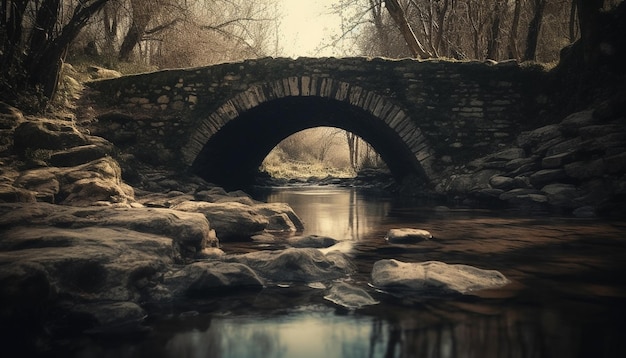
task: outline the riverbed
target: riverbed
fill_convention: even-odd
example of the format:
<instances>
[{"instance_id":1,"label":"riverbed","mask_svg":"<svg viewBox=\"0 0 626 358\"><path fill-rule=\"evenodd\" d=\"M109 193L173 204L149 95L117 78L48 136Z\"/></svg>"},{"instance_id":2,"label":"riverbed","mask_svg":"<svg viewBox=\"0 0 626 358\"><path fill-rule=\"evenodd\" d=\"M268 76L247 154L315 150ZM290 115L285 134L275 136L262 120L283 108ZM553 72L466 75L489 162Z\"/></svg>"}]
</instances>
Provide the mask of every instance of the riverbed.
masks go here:
<instances>
[{"instance_id":1,"label":"riverbed","mask_svg":"<svg viewBox=\"0 0 626 358\"><path fill-rule=\"evenodd\" d=\"M258 292L243 292L190 303L186 306L155 309L146 320L147 331L141 334L105 336L99 335L82 336L63 346L69 356L80 357L326 357L626 357L626 222L618 220L582 219L544 215L523 215L517 212L460 209L443 207L364 192L351 188L307 186L265 189L255 195L261 200L289 203L305 224L303 235L325 235L341 241L331 249L345 252L357 266L357 272L345 281L367 290L380 304L350 311L324 299L326 285L322 283L277 285ZM407 262L436 261L466 264L502 272L512 283L502 288L453 297L421 296L395 296L376 290L369 285L369 274L375 261L388 258ZM383 240L387 231L401 226L429 230L434 239L411 245L392 245ZM221 248L228 254L286 247L286 238L279 236L275 242L260 241L223 243Z\"/></svg>"}]
</instances>

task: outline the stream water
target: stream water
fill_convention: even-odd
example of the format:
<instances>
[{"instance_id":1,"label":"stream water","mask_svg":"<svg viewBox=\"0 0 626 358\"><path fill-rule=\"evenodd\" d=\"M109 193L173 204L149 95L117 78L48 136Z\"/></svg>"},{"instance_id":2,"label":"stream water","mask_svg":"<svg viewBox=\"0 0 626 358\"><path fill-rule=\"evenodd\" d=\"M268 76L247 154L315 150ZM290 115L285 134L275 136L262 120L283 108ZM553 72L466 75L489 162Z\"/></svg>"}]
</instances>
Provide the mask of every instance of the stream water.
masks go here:
<instances>
[{"instance_id":1,"label":"stream water","mask_svg":"<svg viewBox=\"0 0 626 358\"><path fill-rule=\"evenodd\" d=\"M305 234L327 235L342 241L335 248L348 253L359 271L348 279L350 283L366 289L380 304L352 311L343 309L323 299L325 291L322 287L294 284L288 287L269 287L260 292L237 294L196 302L190 307L150 316L146 324L152 331L141 336L85 338L73 353L74 357L264 357L568 357L626 357L626 222L541 216L520 216L514 213L447 209L371 195L349 188L322 187L288 188L269 189L256 195L261 200L289 203L306 224ZM499 270L513 282L504 288L455 297L393 297L369 288L368 281L373 263L386 257L411 262L435 260ZM428 230L435 236L432 240L412 245L389 245L383 239L389 228L410 227ZM265 242L222 243L225 253L236 253L275 248Z\"/></svg>"}]
</instances>

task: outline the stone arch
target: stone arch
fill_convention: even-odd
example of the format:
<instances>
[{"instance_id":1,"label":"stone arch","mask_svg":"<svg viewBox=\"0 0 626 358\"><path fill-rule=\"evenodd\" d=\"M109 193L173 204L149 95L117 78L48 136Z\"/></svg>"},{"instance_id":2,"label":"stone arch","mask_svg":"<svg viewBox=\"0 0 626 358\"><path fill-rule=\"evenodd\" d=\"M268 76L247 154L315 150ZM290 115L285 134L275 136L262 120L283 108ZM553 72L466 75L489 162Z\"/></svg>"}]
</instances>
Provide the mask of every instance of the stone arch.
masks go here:
<instances>
[{"instance_id":1,"label":"stone arch","mask_svg":"<svg viewBox=\"0 0 626 358\"><path fill-rule=\"evenodd\" d=\"M273 124L286 127L273 141L307 128L327 125L341 128L356 133L370 143L382 155L393 173L398 179L410 174L418 174L428 182L432 175L431 160L433 152L422 132L401 107L388 98L362 87L328 77L314 76L287 77L286 78L253 86L229 99L209 115L200 121L187 144L182 151L185 163L201 173L206 170L200 168L209 156L217 156L221 154L207 149L207 144L214 140L226 144L227 138L220 139L218 133L225 128L233 127L233 131L246 129L234 125L235 120L249 117L255 114L263 116L286 116L289 112L285 107L299 107L292 110L293 115L303 116L298 110L307 110L311 112L319 112L317 119L310 118L300 124L283 122ZM380 136L392 144L386 144L374 134L360 132L361 127L380 132ZM258 126L252 119L248 119L248 127ZM351 119L336 118L336 112ZM395 156L403 157L396 163L388 163L396 161ZM280 141L273 143L265 155ZM319 107L329 107L326 112ZM361 123L353 118L363 118ZM376 144L384 150L382 154ZM258 150L267 150L263 146ZM322 116L333 117L331 120Z\"/></svg>"}]
</instances>

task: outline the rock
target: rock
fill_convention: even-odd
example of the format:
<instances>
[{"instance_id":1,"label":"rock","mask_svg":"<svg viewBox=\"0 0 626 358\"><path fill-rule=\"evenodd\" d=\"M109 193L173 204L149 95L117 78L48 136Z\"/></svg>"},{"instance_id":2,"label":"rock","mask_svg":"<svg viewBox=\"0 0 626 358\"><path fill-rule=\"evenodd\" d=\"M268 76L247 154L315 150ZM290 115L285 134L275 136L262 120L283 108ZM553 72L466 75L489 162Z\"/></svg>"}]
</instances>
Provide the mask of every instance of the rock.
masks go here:
<instances>
[{"instance_id":1,"label":"rock","mask_svg":"<svg viewBox=\"0 0 626 358\"><path fill-rule=\"evenodd\" d=\"M66 150L52 153L48 161L52 166L68 167L80 165L104 157L113 153L113 146L101 146L93 144L88 144L88 145L73 147Z\"/></svg>"},{"instance_id":2,"label":"rock","mask_svg":"<svg viewBox=\"0 0 626 358\"><path fill-rule=\"evenodd\" d=\"M516 159L520 159L525 157L525 153L524 149L520 148L510 148L495 153L487 156L490 160L504 161L508 161Z\"/></svg>"},{"instance_id":3,"label":"rock","mask_svg":"<svg viewBox=\"0 0 626 358\"><path fill-rule=\"evenodd\" d=\"M108 302L86 303L67 305L67 309L64 313L70 317L69 322L79 322L83 324L82 330L86 330L87 333L109 333L126 334L130 331L139 329L139 326L147 316L146 312L135 302ZM73 329L77 328L75 323Z\"/></svg>"},{"instance_id":4,"label":"rock","mask_svg":"<svg viewBox=\"0 0 626 358\"><path fill-rule=\"evenodd\" d=\"M11 185L4 184L0 184L0 203L6 203L29 202L36 202L37 200L36 192L20 188L17 188Z\"/></svg>"},{"instance_id":5,"label":"rock","mask_svg":"<svg viewBox=\"0 0 626 358\"><path fill-rule=\"evenodd\" d=\"M580 149L584 147L582 139L579 137L575 137L570 139L560 141L549 146L548 145L545 152L545 156L550 157L558 154L574 152L580 151Z\"/></svg>"},{"instance_id":6,"label":"rock","mask_svg":"<svg viewBox=\"0 0 626 358\"><path fill-rule=\"evenodd\" d=\"M495 176L490 178L489 180L489 184L490 184L492 188L498 189L507 190L511 189L515 187L515 184L513 178L497 175Z\"/></svg>"},{"instance_id":7,"label":"rock","mask_svg":"<svg viewBox=\"0 0 626 358\"><path fill-rule=\"evenodd\" d=\"M532 174L529 179L532 185L536 187L542 187L547 184L560 181L567 178L564 170L559 168L560 169L544 169Z\"/></svg>"},{"instance_id":8,"label":"rock","mask_svg":"<svg viewBox=\"0 0 626 358\"><path fill-rule=\"evenodd\" d=\"M274 251L261 251L227 257L225 260L232 262L238 262L247 265L255 271L262 277L267 280L275 282L319 282L328 281L344 277L354 271L354 267L343 253L335 251L324 254L319 249L309 248L289 248L289 249Z\"/></svg>"},{"instance_id":9,"label":"rock","mask_svg":"<svg viewBox=\"0 0 626 358\"><path fill-rule=\"evenodd\" d=\"M248 266L238 263L213 261L214 262L197 262L185 266L179 271L166 275L164 279L164 285L172 292L173 296L184 296L197 298L210 296L219 291L242 289L259 289L263 287L263 283L256 273L251 270Z\"/></svg>"},{"instance_id":10,"label":"rock","mask_svg":"<svg viewBox=\"0 0 626 358\"><path fill-rule=\"evenodd\" d=\"M89 73L92 80L118 78L122 76L122 74L118 71L113 70L104 68L97 66L90 66L87 70Z\"/></svg>"},{"instance_id":11,"label":"rock","mask_svg":"<svg viewBox=\"0 0 626 358\"><path fill-rule=\"evenodd\" d=\"M566 152L550 156L543 157L541 164L542 168L549 169L562 167L564 165L572 162L576 160L578 156L578 152L572 151L570 152Z\"/></svg>"},{"instance_id":12,"label":"rock","mask_svg":"<svg viewBox=\"0 0 626 358\"><path fill-rule=\"evenodd\" d=\"M534 195L541 195L541 191L534 189L523 189L519 188L517 189L513 189L503 193L499 196L500 200L508 201L521 196Z\"/></svg>"},{"instance_id":13,"label":"rock","mask_svg":"<svg viewBox=\"0 0 626 358\"><path fill-rule=\"evenodd\" d=\"M323 297L325 299L347 309L357 309L365 306L378 304L379 302L373 299L365 290L343 282L338 282L333 284L327 295Z\"/></svg>"},{"instance_id":14,"label":"rock","mask_svg":"<svg viewBox=\"0 0 626 358\"><path fill-rule=\"evenodd\" d=\"M171 239L151 234L135 232L127 229L94 227L72 229L44 226L15 227L2 232L3 239L0 248L0 264L3 268L3 272L16 273L4 278L9 280L11 276L35 277L35 279L22 280L20 286L28 285L30 291L18 293L31 295L35 292L48 293L41 299L53 301L56 297L75 300L120 301L137 300L140 296L140 289L136 284L143 279L155 282L158 278L158 272L163 272L172 262L176 255ZM12 284L6 281L2 283L2 296L12 296L13 290L7 292L4 288ZM31 286L34 281L38 286Z\"/></svg>"},{"instance_id":15,"label":"rock","mask_svg":"<svg viewBox=\"0 0 626 358\"><path fill-rule=\"evenodd\" d=\"M449 194L465 194L489 187L489 178L501 174L501 171L488 169L486 170L482 170L473 174L464 174L452 176L450 181L444 190Z\"/></svg>"},{"instance_id":16,"label":"rock","mask_svg":"<svg viewBox=\"0 0 626 358\"><path fill-rule=\"evenodd\" d=\"M46 198L41 201L68 204L79 206L88 206L100 201L108 201L114 203L128 203L134 200L134 190L122 181L120 168L117 162L108 156L79 166L63 168L49 167L35 169L24 171L15 181L14 185L37 193L37 198Z\"/></svg>"},{"instance_id":17,"label":"rock","mask_svg":"<svg viewBox=\"0 0 626 358\"><path fill-rule=\"evenodd\" d=\"M408 228L401 228L399 229L390 229L385 236L385 240L390 243L395 244L405 244L418 243L423 241L432 239L431 233L425 230Z\"/></svg>"},{"instance_id":18,"label":"rock","mask_svg":"<svg viewBox=\"0 0 626 358\"><path fill-rule=\"evenodd\" d=\"M338 243L339 241L333 238L324 236L314 235L304 236L292 237L288 239L288 243L292 246L298 248L327 248L332 246Z\"/></svg>"},{"instance_id":19,"label":"rock","mask_svg":"<svg viewBox=\"0 0 626 358\"><path fill-rule=\"evenodd\" d=\"M576 209L572 212L573 215L579 218L592 218L597 216L596 211L594 207L592 206L584 206Z\"/></svg>"},{"instance_id":20,"label":"rock","mask_svg":"<svg viewBox=\"0 0 626 358\"><path fill-rule=\"evenodd\" d=\"M509 281L500 272L493 270L485 270L466 265L450 265L442 262L432 261L417 263L406 263L393 259L376 261L371 274L373 286L385 290L405 290L421 292L431 294L442 294L457 293L464 294L480 290L497 288L506 285Z\"/></svg>"},{"instance_id":21,"label":"rock","mask_svg":"<svg viewBox=\"0 0 626 358\"><path fill-rule=\"evenodd\" d=\"M8 228L22 225L52 227L59 227L75 229L91 227L114 228L132 230L142 233L158 235L162 237L169 237L171 246L172 241L184 248L199 251L206 247L217 246L217 240L211 233L208 222L202 214L182 212L170 209L150 208L119 208L62 206L43 203L35 203L27 205L11 204L0 204L0 227Z\"/></svg>"},{"instance_id":22,"label":"rock","mask_svg":"<svg viewBox=\"0 0 626 358\"><path fill-rule=\"evenodd\" d=\"M598 159L594 160L586 161L581 161L568 164L564 167L565 172L569 177L581 180L584 179L588 179L596 177L600 177L604 174L605 170L605 165L603 159Z\"/></svg>"},{"instance_id":23,"label":"rock","mask_svg":"<svg viewBox=\"0 0 626 358\"><path fill-rule=\"evenodd\" d=\"M561 134L560 126L555 124L538 128L531 131L523 132L518 136L516 141L518 146L527 149L536 148L539 144L544 143L552 139L559 137Z\"/></svg>"},{"instance_id":24,"label":"rock","mask_svg":"<svg viewBox=\"0 0 626 358\"><path fill-rule=\"evenodd\" d=\"M37 149L62 150L71 147L89 144L87 137L78 131L72 122L59 120L37 119L33 119L22 123L14 130L14 150L21 155L25 155L28 148L31 152Z\"/></svg>"},{"instance_id":25,"label":"rock","mask_svg":"<svg viewBox=\"0 0 626 358\"><path fill-rule=\"evenodd\" d=\"M220 240L225 241L229 240L250 239L250 237L264 230L269 224L269 220L264 216L256 212L251 206L235 202L211 203L203 202L187 201L174 206L173 208L180 211L201 213L206 217Z\"/></svg>"},{"instance_id":26,"label":"rock","mask_svg":"<svg viewBox=\"0 0 626 358\"><path fill-rule=\"evenodd\" d=\"M581 195L581 193L576 186L569 184L558 183L555 183L544 186L541 191L546 193L548 200L549 204L554 206L566 208L572 208L577 205L575 199Z\"/></svg>"},{"instance_id":27,"label":"rock","mask_svg":"<svg viewBox=\"0 0 626 358\"><path fill-rule=\"evenodd\" d=\"M584 111L578 112L571 114L561 121L559 125L563 133L574 136L574 135L578 135L578 129L582 127L592 125L595 121L593 115L594 110L586 110Z\"/></svg>"},{"instance_id":28,"label":"rock","mask_svg":"<svg viewBox=\"0 0 626 358\"><path fill-rule=\"evenodd\" d=\"M258 213L269 218L270 222L270 226L267 228L273 231L304 231L304 225L302 221L289 205L285 203L258 203L253 207ZM279 220L271 218L279 216L281 217L286 215L291 223L287 222L281 225Z\"/></svg>"}]
</instances>

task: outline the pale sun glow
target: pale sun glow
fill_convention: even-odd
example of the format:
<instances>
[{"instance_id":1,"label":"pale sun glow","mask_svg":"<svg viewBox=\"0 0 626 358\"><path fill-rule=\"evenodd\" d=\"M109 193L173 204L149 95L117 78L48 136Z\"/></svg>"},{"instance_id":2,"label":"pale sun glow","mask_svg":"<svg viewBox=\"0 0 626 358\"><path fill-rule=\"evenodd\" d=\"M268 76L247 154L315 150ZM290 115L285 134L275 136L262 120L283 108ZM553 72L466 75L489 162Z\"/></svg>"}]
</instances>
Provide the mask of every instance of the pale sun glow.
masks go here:
<instances>
[{"instance_id":1,"label":"pale sun glow","mask_svg":"<svg viewBox=\"0 0 626 358\"><path fill-rule=\"evenodd\" d=\"M310 1L296 0L279 0L279 7L281 14L281 18L279 28L280 33L279 38L280 55L295 58L299 57L330 56L337 56L337 50L330 47L323 47L331 42L331 38L340 34L341 30L341 20L339 16L331 12L331 6L337 0L314 0Z\"/></svg>"}]
</instances>

